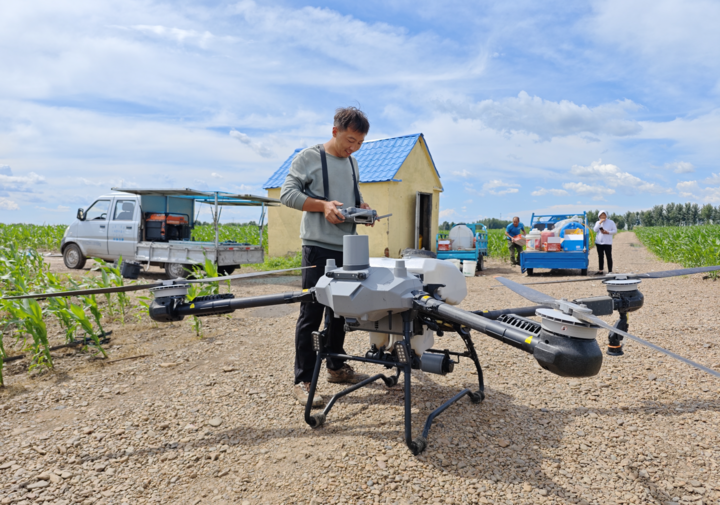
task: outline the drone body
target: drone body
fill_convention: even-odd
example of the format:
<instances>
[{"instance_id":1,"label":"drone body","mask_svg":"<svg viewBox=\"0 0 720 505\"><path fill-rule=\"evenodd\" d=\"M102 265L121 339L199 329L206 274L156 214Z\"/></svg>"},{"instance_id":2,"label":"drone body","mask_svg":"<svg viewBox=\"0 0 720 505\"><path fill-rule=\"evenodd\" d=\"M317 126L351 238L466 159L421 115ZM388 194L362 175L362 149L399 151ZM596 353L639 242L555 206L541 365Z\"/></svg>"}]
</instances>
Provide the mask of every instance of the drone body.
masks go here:
<instances>
[{"instance_id":1,"label":"drone body","mask_svg":"<svg viewBox=\"0 0 720 505\"><path fill-rule=\"evenodd\" d=\"M379 380L393 387L403 374L405 442L416 455L426 448L428 434L434 418L466 395L474 404L484 400L483 373L470 331L475 330L532 355L542 368L563 377L588 377L596 375L602 367L603 355L596 337L600 327L609 330L608 355L622 355L622 339L626 337L718 377L720 373L686 359L628 333L627 314L642 307L644 299L638 288L641 278L666 277L699 271L720 270L715 267L643 274L614 275L603 279L609 295L569 301L559 300L499 276L498 281L518 294L534 302L537 306L486 312L470 312L457 307L467 295L465 279L458 269L448 262L427 258L396 259L368 257L368 236L345 236L343 267L338 269L331 259L326 266L325 274L313 288L295 292L236 299L232 294L198 297L187 303L186 296L190 284L262 275L255 273L208 279L180 279L151 284L16 297L21 298L32 297L36 298L150 289L155 297L149 308L150 317L159 322L179 321L188 315L203 316L229 313L239 309L293 303L319 303L333 310L335 317L344 317L346 331L360 331L369 333L368 351L362 356L341 355L327 350L325 331L313 333L313 344L318 356L305 410L305 420L313 428L323 425L337 400L350 393ZM435 409L427 418L422 435L412 438L411 373L413 369L443 375L454 371L454 366L462 356L474 362L478 378L478 390L464 389ZM311 410L322 362L330 357L373 364L396 371L392 375L377 374L334 395L320 414L312 414ZM463 352L433 348L435 335L442 335L447 332L457 333L467 349ZM621 315L613 327L600 319L597 315L611 315L615 310ZM540 322L529 320L526 316L539 316Z\"/></svg>"}]
</instances>

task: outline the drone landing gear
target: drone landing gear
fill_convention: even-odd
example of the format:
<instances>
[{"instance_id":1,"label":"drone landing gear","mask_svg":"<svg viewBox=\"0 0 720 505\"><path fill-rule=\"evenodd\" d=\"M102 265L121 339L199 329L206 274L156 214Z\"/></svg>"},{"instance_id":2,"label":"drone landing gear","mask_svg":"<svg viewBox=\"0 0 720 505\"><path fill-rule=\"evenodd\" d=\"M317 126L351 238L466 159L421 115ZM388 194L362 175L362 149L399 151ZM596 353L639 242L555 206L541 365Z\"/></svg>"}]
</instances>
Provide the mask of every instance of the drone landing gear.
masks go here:
<instances>
[{"instance_id":1,"label":"drone landing gear","mask_svg":"<svg viewBox=\"0 0 720 505\"><path fill-rule=\"evenodd\" d=\"M608 345L607 354L611 356L620 356L624 355L622 341L624 336L611 332L608 334ZM628 332L629 328L627 313L623 312L620 312L620 318L614 325L614 327L621 331Z\"/></svg>"},{"instance_id":2,"label":"drone landing gear","mask_svg":"<svg viewBox=\"0 0 720 505\"><path fill-rule=\"evenodd\" d=\"M412 417L411 384L412 361L408 359L412 334L412 321L409 312L403 312L404 341L396 343L397 349L398 361L390 362L386 360L324 352L325 332L314 333L314 343L317 356L313 376L308 393L308 400L305 407L305 422L314 429L324 424L331 409L340 398L379 380L383 381L387 387L393 387L398 383L400 374L404 373L404 427L406 444L414 455L418 455L426 449L429 431L435 418L463 397L468 396L474 405L481 402L485 399L482 369L468 329L459 326L455 328L465 343L467 351L462 353L428 350L435 352L470 358L474 363L478 374L479 390L475 392L468 388L464 389L430 413L426 420L422 435L413 440L412 435ZM396 368L396 375L389 376L377 374L347 388L332 396L322 413L311 415L312 403L316 390L322 364L328 357L376 364Z\"/></svg>"}]
</instances>

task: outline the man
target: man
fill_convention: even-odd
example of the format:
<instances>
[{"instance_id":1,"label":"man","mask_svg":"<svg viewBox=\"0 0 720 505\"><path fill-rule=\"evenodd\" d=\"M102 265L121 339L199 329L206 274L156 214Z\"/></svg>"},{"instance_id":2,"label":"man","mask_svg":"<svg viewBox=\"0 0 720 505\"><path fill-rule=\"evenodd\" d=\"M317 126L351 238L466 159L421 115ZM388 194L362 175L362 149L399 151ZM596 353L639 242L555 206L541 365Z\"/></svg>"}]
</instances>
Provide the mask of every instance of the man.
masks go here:
<instances>
[{"instance_id":1,"label":"man","mask_svg":"<svg viewBox=\"0 0 720 505\"><path fill-rule=\"evenodd\" d=\"M302 270L302 289L313 288L323 274L327 259L332 258L339 268L343 263L343 236L356 234L356 224L345 222L338 206L370 208L362 199L358 186L359 174L357 162L352 156L361 146L369 129L369 123L363 112L354 107L337 109L332 130L332 138L324 144L315 145L300 152L294 159L281 190L281 202L288 207L303 211L300 234L302 241L302 267L315 265L314 269ZM325 310L325 327L328 333L328 347L331 352L345 354L343 347L345 337L344 318L335 318L332 310L316 303L302 303L296 327L295 344L296 348L294 396L303 406L307 403L309 387L317 357L312 344L312 333L319 329ZM357 373L342 360L327 359L328 381L338 383L356 383L366 379L367 375ZM322 396L315 394L312 407L318 407L324 404Z\"/></svg>"},{"instance_id":2,"label":"man","mask_svg":"<svg viewBox=\"0 0 720 505\"><path fill-rule=\"evenodd\" d=\"M525 233L524 224L520 223L519 217L515 216L512 221L512 223L507 225L505 232L508 242L508 248L510 252L510 258L512 266L519 266L520 254L523 250L523 247L513 241L513 237Z\"/></svg>"},{"instance_id":3,"label":"man","mask_svg":"<svg viewBox=\"0 0 720 505\"><path fill-rule=\"evenodd\" d=\"M612 273L613 269L612 248L613 235L617 233L617 227L613 220L609 219L605 210L600 210L599 218L594 227L594 231L596 232L595 241L598 257L599 270L595 275L602 275L604 272L604 259L603 254L607 258L608 268L608 273Z\"/></svg>"}]
</instances>

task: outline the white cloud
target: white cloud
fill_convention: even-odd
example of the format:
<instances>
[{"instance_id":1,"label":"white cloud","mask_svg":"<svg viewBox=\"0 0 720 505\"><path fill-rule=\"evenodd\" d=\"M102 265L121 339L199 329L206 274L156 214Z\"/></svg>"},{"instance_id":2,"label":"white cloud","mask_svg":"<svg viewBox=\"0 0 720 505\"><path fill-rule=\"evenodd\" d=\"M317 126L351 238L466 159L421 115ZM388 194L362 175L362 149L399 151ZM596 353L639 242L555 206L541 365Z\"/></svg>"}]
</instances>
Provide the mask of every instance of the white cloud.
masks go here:
<instances>
[{"instance_id":1,"label":"white cloud","mask_svg":"<svg viewBox=\"0 0 720 505\"><path fill-rule=\"evenodd\" d=\"M212 172L211 174L211 178L223 179L223 176L215 172Z\"/></svg>"},{"instance_id":2,"label":"white cloud","mask_svg":"<svg viewBox=\"0 0 720 505\"><path fill-rule=\"evenodd\" d=\"M2 173L0 173L0 190L7 191L27 191L29 186L41 184L46 184L45 177L32 172L31 172L26 176L14 176L9 166L5 165L4 164Z\"/></svg>"},{"instance_id":3,"label":"white cloud","mask_svg":"<svg viewBox=\"0 0 720 505\"><path fill-rule=\"evenodd\" d=\"M439 212L439 218L447 218L452 216L456 214L456 211L453 209L444 209Z\"/></svg>"},{"instance_id":4,"label":"white cloud","mask_svg":"<svg viewBox=\"0 0 720 505\"><path fill-rule=\"evenodd\" d=\"M262 144L254 141L247 135L235 130L231 130L229 133L230 136L236 139L243 144L247 145L255 152L259 155L263 157L268 158L273 156L273 152Z\"/></svg>"},{"instance_id":5,"label":"white cloud","mask_svg":"<svg viewBox=\"0 0 720 505\"><path fill-rule=\"evenodd\" d=\"M643 129L638 122L626 118L629 112L636 110L640 107L630 100L625 100L589 107L564 100L557 102L548 101L536 96L531 97L527 92L521 91L518 96L497 100L485 100L474 103L458 103L446 102L439 105L440 110L451 112L456 117L470 119L480 119L487 127L504 132L522 132L534 134L543 140L549 140L553 137L575 135L583 133L603 134L614 136L626 136L638 133Z\"/></svg>"},{"instance_id":6,"label":"white cloud","mask_svg":"<svg viewBox=\"0 0 720 505\"><path fill-rule=\"evenodd\" d=\"M517 193L520 185L512 183L506 183L501 180L497 179L492 180L483 184L483 190L491 194L500 196L507 194Z\"/></svg>"},{"instance_id":7,"label":"white cloud","mask_svg":"<svg viewBox=\"0 0 720 505\"><path fill-rule=\"evenodd\" d=\"M463 178L467 178L473 175L466 169L461 170L463 171L454 171L453 170L452 175Z\"/></svg>"},{"instance_id":8,"label":"white cloud","mask_svg":"<svg viewBox=\"0 0 720 505\"><path fill-rule=\"evenodd\" d=\"M564 196L568 194L568 192L564 190L560 189L548 189L540 187L531 193L532 196L543 196L549 194L555 196Z\"/></svg>"},{"instance_id":9,"label":"white cloud","mask_svg":"<svg viewBox=\"0 0 720 505\"><path fill-rule=\"evenodd\" d=\"M703 181L705 184L712 185L720 185L720 173L712 173L711 177L709 177Z\"/></svg>"},{"instance_id":10,"label":"white cloud","mask_svg":"<svg viewBox=\"0 0 720 505\"><path fill-rule=\"evenodd\" d=\"M681 197L697 201L716 204L720 202L720 187L701 187L697 181L683 181L685 182L680 182L676 185L678 192Z\"/></svg>"},{"instance_id":11,"label":"white cloud","mask_svg":"<svg viewBox=\"0 0 720 505\"><path fill-rule=\"evenodd\" d=\"M103 186L107 184L105 181L93 181L79 176L78 180L84 185L89 186L93 186L97 187L99 186Z\"/></svg>"},{"instance_id":12,"label":"white cloud","mask_svg":"<svg viewBox=\"0 0 720 505\"><path fill-rule=\"evenodd\" d=\"M580 182L575 183L564 183L563 186L566 190L574 191L576 194L585 195L593 195L600 194L611 195L615 193L615 190L601 185L590 185Z\"/></svg>"},{"instance_id":13,"label":"white cloud","mask_svg":"<svg viewBox=\"0 0 720 505\"><path fill-rule=\"evenodd\" d=\"M687 173L691 173L695 172L695 168L691 163L683 161L676 161L678 162L667 163L662 167L667 170L671 170L676 173L680 174Z\"/></svg>"},{"instance_id":14,"label":"white cloud","mask_svg":"<svg viewBox=\"0 0 720 505\"><path fill-rule=\"evenodd\" d=\"M639 191L653 194L668 193L672 191L656 184L647 182L627 172L621 171L616 165L610 164L603 164L601 160L591 162L590 166L573 165L570 171L571 175L594 180L600 187L607 186L624 190L627 192L635 192Z\"/></svg>"},{"instance_id":15,"label":"white cloud","mask_svg":"<svg viewBox=\"0 0 720 505\"><path fill-rule=\"evenodd\" d=\"M203 48L207 47L208 42L214 38L214 35L208 31L199 32L194 30L188 30L172 27L167 27L159 25L149 26L151 25L135 25L128 28L146 34L153 35L161 38L165 38L180 44L187 42L191 42ZM232 40L230 37L225 40Z\"/></svg>"},{"instance_id":16,"label":"white cloud","mask_svg":"<svg viewBox=\"0 0 720 505\"><path fill-rule=\"evenodd\" d=\"M50 208L39 206L34 207L41 210L43 210L52 212L59 211L67 211L71 208L70 207L61 205L59 205L55 208Z\"/></svg>"},{"instance_id":17,"label":"white cloud","mask_svg":"<svg viewBox=\"0 0 720 505\"><path fill-rule=\"evenodd\" d=\"M11 211L15 210L19 210L19 208L18 204L11 200L6 198L1 198L0 196L0 209L5 210Z\"/></svg>"}]
</instances>

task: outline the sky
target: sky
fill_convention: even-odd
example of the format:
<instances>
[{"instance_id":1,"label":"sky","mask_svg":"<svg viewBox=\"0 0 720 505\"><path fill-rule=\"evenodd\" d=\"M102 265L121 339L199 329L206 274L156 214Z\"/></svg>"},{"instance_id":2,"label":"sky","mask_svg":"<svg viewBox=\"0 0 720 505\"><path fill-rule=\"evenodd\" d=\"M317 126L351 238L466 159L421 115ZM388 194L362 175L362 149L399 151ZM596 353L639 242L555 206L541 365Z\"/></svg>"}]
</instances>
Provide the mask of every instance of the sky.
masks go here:
<instances>
[{"instance_id":1,"label":"sky","mask_svg":"<svg viewBox=\"0 0 720 505\"><path fill-rule=\"evenodd\" d=\"M531 213L573 213L591 208L619 212L644 209L673 201L720 204L720 6L716 0L603 0L582 2L513 0L498 2L380 0L322 2L273 1L29 0L0 3L0 222L71 223L77 211L114 187L183 187L261 194L263 183L294 150L328 140L336 107L354 105L365 111L371 124L368 140L423 132L442 179L441 220L460 222L492 217L529 219ZM243 221L260 217L256 209L224 210L223 219Z\"/></svg>"}]
</instances>

